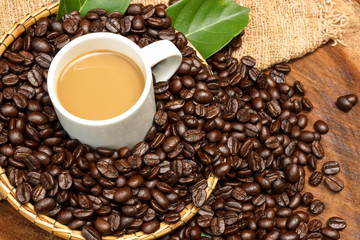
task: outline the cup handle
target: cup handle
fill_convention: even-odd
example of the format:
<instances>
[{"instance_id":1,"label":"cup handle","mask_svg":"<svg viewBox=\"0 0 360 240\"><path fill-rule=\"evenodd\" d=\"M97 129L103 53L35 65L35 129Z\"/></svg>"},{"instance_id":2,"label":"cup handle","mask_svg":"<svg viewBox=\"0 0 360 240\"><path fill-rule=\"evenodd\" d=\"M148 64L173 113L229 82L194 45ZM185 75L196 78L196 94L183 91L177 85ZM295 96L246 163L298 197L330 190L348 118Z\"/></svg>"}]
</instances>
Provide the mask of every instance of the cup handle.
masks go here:
<instances>
[{"instance_id":1,"label":"cup handle","mask_svg":"<svg viewBox=\"0 0 360 240\"><path fill-rule=\"evenodd\" d=\"M166 81L170 79L172 75L176 72L180 65L182 61L182 55L180 51L176 47L173 43L167 40L162 40L155 42L146 46L141 49L142 55L146 64L149 64L152 68L152 73L154 74L156 82Z\"/></svg>"}]
</instances>

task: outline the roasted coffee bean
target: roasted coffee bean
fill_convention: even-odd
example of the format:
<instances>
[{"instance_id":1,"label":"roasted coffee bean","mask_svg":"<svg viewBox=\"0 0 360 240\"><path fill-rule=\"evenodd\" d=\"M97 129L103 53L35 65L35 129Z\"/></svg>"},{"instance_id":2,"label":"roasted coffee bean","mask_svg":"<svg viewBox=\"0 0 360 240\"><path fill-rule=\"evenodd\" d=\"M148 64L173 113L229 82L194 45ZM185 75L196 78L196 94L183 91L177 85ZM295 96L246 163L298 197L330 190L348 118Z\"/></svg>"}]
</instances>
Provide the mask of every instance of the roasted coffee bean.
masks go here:
<instances>
[{"instance_id":1,"label":"roasted coffee bean","mask_svg":"<svg viewBox=\"0 0 360 240\"><path fill-rule=\"evenodd\" d=\"M19 82L19 78L16 74L12 73L8 74L2 77L2 83L6 86L14 86Z\"/></svg>"},{"instance_id":2,"label":"roasted coffee bean","mask_svg":"<svg viewBox=\"0 0 360 240\"><path fill-rule=\"evenodd\" d=\"M353 106L353 105L348 99L346 96L341 96L336 100L335 104L339 110L344 111L342 112L347 112L351 110Z\"/></svg>"},{"instance_id":3,"label":"roasted coffee bean","mask_svg":"<svg viewBox=\"0 0 360 240\"><path fill-rule=\"evenodd\" d=\"M57 219L57 221L63 224L69 224L72 220L73 218L72 213L73 212L69 209L65 210L62 210L59 214L56 219Z\"/></svg>"},{"instance_id":4,"label":"roasted coffee bean","mask_svg":"<svg viewBox=\"0 0 360 240\"><path fill-rule=\"evenodd\" d=\"M279 116L281 112L281 108L279 104L276 100L271 100L271 101L267 103L266 108L268 114L273 117L277 117Z\"/></svg>"},{"instance_id":5,"label":"roasted coffee bean","mask_svg":"<svg viewBox=\"0 0 360 240\"><path fill-rule=\"evenodd\" d=\"M321 172L317 171L316 171L312 173L309 179L309 183L313 186L317 186L322 182L323 178L323 176Z\"/></svg>"},{"instance_id":6,"label":"roasted coffee bean","mask_svg":"<svg viewBox=\"0 0 360 240\"><path fill-rule=\"evenodd\" d=\"M154 198L159 205L163 208L167 208L169 204L169 201L163 193L155 189L152 189L151 192L152 197Z\"/></svg>"},{"instance_id":7,"label":"roasted coffee bean","mask_svg":"<svg viewBox=\"0 0 360 240\"><path fill-rule=\"evenodd\" d=\"M130 188L128 187L124 187L119 189L115 192L114 196L114 200L117 202L121 203L125 202L131 198L132 197L132 193Z\"/></svg>"},{"instance_id":8,"label":"roasted coffee bean","mask_svg":"<svg viewBox=\"0 0 360 240\"><path fill-rule=\"evenodd\" d=\"M214 217L211 221L210 225L212 234L216 236L219 236L223 234L225 230L225 221L220 217Z\"/></svg>"},{"instance_id":9,"label":"roasted coffee bean","mask_svg":"<svg viewBox=\"0 0 360 240\"><path fill-rule=\"evenodd\" d=\"M52 62L52 57L49 55L45 53L39 53L39 54L35 59L36 63L40 66L46 69L48 69L50 66L51 60Z\"/></svg>"},{"instance_id":10,"label":"roasted coffee bean","mask_svg":"<svg viewBox=\"0 0 360 240\"><path fill-rule=\"evenodd\" d=\"M73 181L72 183L72 178L70 174L65 172L65 173L60 174L58 178L59 187L63 190L67 190L71 188Z\"/></svg>"},{"instance_id":11,"label":"roasted coffee bean","mask_svg":"<svg viewBox=\"0 0 360 240\"><path fill-rule=\"evenodd\" d=\"M99 217L95 220L94 225L95 227L100 233L105 234L109 233L111 230L111 228L110 223L103 218L101 217Z\"/></svg>"},{"instance_id":12,"label":"roasted coffee bean","mask_svg":"<svg viewBox=\"0 0 360 240\"><path fill-rule=\"evenodd\" d=\"M196 142L202 140L205 136L205 132L200 130L195 129L191 129L186 131L185 131L183 136L185 140L191 143Z\"/></svg>"},{"instance_id":13,"label":"roasted coffee bean","mask_svg":"<svg viewBox=\"0 0 360 240\"><path fill-rule=\"evenodd\" d=\"M322 169L323 173L328 174L326 175L330 175L337 174L340 170L340 166L338 162L336 161L328 161L323 164Z\"/></svg>"},{"instance_id":14,"label":"roasted coffee bean","mask_svg":"<svg viewBox=\"0 0 360 240\"><path fill-rule=\"evenodd\" d=\"M94 214L94 210L92 209L87 209L77 208L73 210L73 216L78 219L82 220L86 220L93 216Z\"/></svg>"},{"instance_id":15,"label":"roasted coffee bean","mask_svg":"<svg viewBox=\"0 0 360 240\"><path fill-rule=\"evenodd\" d=\"M347 224L345 220L339 217L333 217L329 218L327 222L327 226L333 229L338 230L339 230L339 231L344 229L345 227L346 229Z\"/></svg>"},{"instance_id":16,"label":"roasted coffee bean","mask_svg":"<svg viewBox=\"0 0 360 240\"><path fill-rule=\"evenodd\" d=\"M220 163L215 169L214 172L215 176L219 177L217 178L221 178L223 177L229 172L231 168L230 164L229 164L225 162L224 163Z\"/></svg>"},{"instance_id":17,"label":"roasted coffee bean","mask_svg":"<svg viewBox=\"0 0 360 240\"><path fill-rule=\"evenodd\" d=\"M321 221L317 219L313 219L313 220L309 222L308 226L308 230L311 232L319 232L322 226L322 222Z\"/></svg>"},{"instance_id":18,"label":"roasted coffee bean","mask_svg":"<svg viewBox=\"0 0 360 240\"><path fill-rule=\"evenodd\" d=\"M325 122L321 120L317 120L314 124L314 129L321 134L325 134L329 131L329 127L328 126Z\"/></svg>"},{"instance_id":19,"label":"roasted coffee bean","mask_svg":"<svg viewBox=\"0 0 360 240\"><path fill-rule=\"evenodd\" d=\"M158 222L155 218L154 220L148 221L143 223L141 229L144 233L149 234L155 232L158 228L159 230L160 225L159 220Z\"/></svg>"},{"instance_id":20,"label":"roasted coffee bean","mask_svg":"<svg viewBox=\"0 0 360 240\"><path fill-rule=\"evenodd\" d=\"M16 198L21 204L25 204L29 202L31 199L31 192L32 190L31 185L25 182L17 186L16 191Z\"/></svg>"},{"instance_id":21,"label":"roasted coffee bean","mask_svg":"<svg viewBox=\"0 0 360 240\"><path fill-rule=\"evenodd\" d=\"M334 229L327 227L323 228L320 231L322 235L330 239L339 239L340 237L340 235L338 231Z\"/></svg>"},{"instance_id":22,"label":"roasted coffee bean","mask_svg":"<svg viewBox=\"0 0 360 240\"><path fill-rule=\"evenodd\" d=\"M302 203L307 206L310 205L314 198L313 194L309 192L307 192L303 194L302 199Z\"/></svg>"},{"instance_id":23,"label":"roasted coffee bean","mask_svg":"<svg viewBox=\"0 0 360 240\"><path fill-rule=\"evenodd\" d=\"M332 175L330 175L326 177L324 181L325 185L331 190L335 192L339 192L344 188L344 184L341 179L336 176Z\"/></svg>"},{"instance_id":24,"label":"roasted coffee bean","mask_svg":"<svg viewBox=\"0 0 360 240\"><path fill-rule=\"evenodd\" d=\"M7 117L16 117L18 113L18 109L13 105L9 103L6 103L0 106L0 113L3 115Z\"/></svg>"},{"instance_id":25,"label":"roasted coffee bean","mask_svg":"<svg viewBox=\"0 0 360 240\"><path fill-rule=\"evenodd\" d=\"M41 213L45 213L53 209L54 208L56 203L54 199L52 198L45 198L38 201L34 204L35 211Z\"/></svg>"},{"instance_id":26,"label":"roasted coffee bean","mask_svg":"<svg viewBox=\"0 0 360 240\"><path fill-rule=\"evenodd\" d=\"M297 229L300 224L302 219L299 216L295 214L291 216L287 219L286 224L286 226L288 230L293 230Z\"/></svg>"},{"instance_id":27,"label":"roasted coffee bean","mask_svg":"<svg viewBox=\"0 0 360 240\"><path fill-rule=\"evenodd\" d=\"M245 56L241 58L241 62L246 65L250 67L252 67L256 64L256 60L249 56Z\"/></svg>"},{"instance_id":28,"label":"roasted coffee bean","mask_svg":"<svg viewBox=\"0 0 360 240\"><path fill-rule=\"evenodd\" d=\"M52 51L52 47L51 46L45 39L41 38L34 38L32 41L31 45L33 49L39 52L42 52L47 53Z\"/></svg>"},{"instance_id":29,"label":"roasted coffee bean","mask_svg":"<svg viewBox=\"0 0 360 240\"><path fill-rule=\"evenodd\" d=\"M106 178L111 180L115 180L119 175L119 174L116 168L113 166L107 163L103 162L98 162L96 165L97 168L100 173Z\"/></svg>"},{"instance_id":30,"label":"roasted coffee bean","mask_svg":"<svg viewBox=\"0 0 360 240\"><path fill-rule=\"evenodd\" d=\"M165 215L164 222L165 222L169 224L171 224L175 223L179 221L181 217L179 213L173 212L169 212Z\"/></svg>"},{"instance_id":31,"label":"roasted coffee bean","mask_svg":"<svg viewBox=\"0 0 360 240\"><path fill-rule=\"evenodd\" d=\"M287 180L291 183L296 183L299 179L300 178L299 167L297 164L288 164L285 169L285 176Z\"/></svg>"},{"instance_id":32,"label":"roasted coffee bean","mask_svg":"<svg viewBox=\"0 0 360 240\"><path fill-rule=\"evenodd\" d=\"M195 190L192 194L192 200L195 206L198 207L202 207L204 204L206 200L207 194L205 190L206 189L199 188Z\"/></svg>"},{"instance_id":33,"label":"roasted coffee bean","mask_svg":"<svg viewBox=\"0 0 360 240\"><path fill-rule=\"evenodd\" d=\"M84 237L87 240L100 240L102 239L101 235L95 228L88 226L84 226L81 231L81 233Z\"/></svg>"},{"instance_id":34,"label":"roasted coffee bean","mask_svg":"<svg viewBox=\"0 0 360 240\"><path fill-rule=\"evenodd\" d=\"M142 176L138 175L134 175L136 176L132 176L127 182L127 185L132 188L137 188L143 185L144 184L144 180Z\"/></svg>"},{"instance_id":35,"label":"roasted coffee bean","mask_svg":"<svg viewBox=\"0 0 360 240\"><path fill-rule=\"evenodd\" d=\"M40 177L41 183L45 190L49 190L53 188L55 182L53 177L50 173L46 172L45 172L43 173L42 173Z\"/></svg>"},{"instance_id":36,"label":"roasted coffee bean","mask_svg":"<svg viewBox=\"0 0 360 240\"><path fill-rule=\"evenodd\" d=\"M325 207L324 203L322 201L318 200L314 200L309 206L309 211L314 214L317 215L321 214L324 211Z\"/></svg>"},{"instance_id":37,"label":"roasted coffee bean","mask_svg":"<svg viewBox=\"0 0 360 240\"><path fill-rule=\"evenodd\" d=\"M197 221L197 224L202 228L206 228L210 227L210 223L211 223L212 216L208 215L202 215L204 216L199 216L196 221Z\"/></svg>"}]
</instances>

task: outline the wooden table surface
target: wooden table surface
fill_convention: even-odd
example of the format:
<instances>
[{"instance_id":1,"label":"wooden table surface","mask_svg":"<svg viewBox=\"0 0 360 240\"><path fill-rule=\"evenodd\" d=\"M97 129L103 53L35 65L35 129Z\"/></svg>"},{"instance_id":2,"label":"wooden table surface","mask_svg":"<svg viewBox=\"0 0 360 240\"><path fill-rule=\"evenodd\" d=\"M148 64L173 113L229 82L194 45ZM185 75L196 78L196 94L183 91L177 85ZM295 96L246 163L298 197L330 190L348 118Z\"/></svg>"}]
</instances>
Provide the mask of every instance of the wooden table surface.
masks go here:
<instances>
[{"instance_id":1,"label":"wooden table surface","mask_svg":"<svg viewBox=\"0 0 360 240\"><path fill-rule=\"evenodd\" d=\"M360 104L356 105L350 112L344 113L335 108L334 103L338 96L351 93L360 94L360 69L359 65L360 55L360 48L338 46L333 47L327 44L314 52L290 63L292 70L286 80L291 83L296 80L301 81L307 90L307 96L312 102L315 108L308 116L310 130L314 121L318 119L323 119L329 124L330 132L323 137L322 143L326 152L325 158L318 162L318 169L322 167L323 162L331 160L340 161L342 171L337 175L345 182L345 189L337 194L331 192L322 184L315 188L307 185L305 190L311 190L314 194L315 198L320 199L326 204L326 209L319 217L325 224L328 217L339 216L345 218L348 224L347 228L341 232L341 240L360 239L360 125ZM6 201L0 201L0 240L25 240L60 239L46 232L24 218ZM307 171L306 180L310 177Z\"/></svg>"}]
</instances>

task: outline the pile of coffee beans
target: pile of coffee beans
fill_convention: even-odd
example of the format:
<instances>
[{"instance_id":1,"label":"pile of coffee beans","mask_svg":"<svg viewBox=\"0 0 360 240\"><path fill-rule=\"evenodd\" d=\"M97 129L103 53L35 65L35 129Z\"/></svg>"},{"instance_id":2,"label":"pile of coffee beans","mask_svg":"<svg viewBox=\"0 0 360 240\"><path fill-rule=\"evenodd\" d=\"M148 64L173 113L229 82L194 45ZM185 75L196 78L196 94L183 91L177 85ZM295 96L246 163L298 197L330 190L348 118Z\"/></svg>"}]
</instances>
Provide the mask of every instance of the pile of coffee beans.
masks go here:
<instances>
[{"instance_id":1,"label":"pile of coffee beans","mask_svg":"<svg viewBox=\"0 0 360 240\"><path fill-rule=\"evenodd\" d=\"M140 231L153 234L159 227L161 221L172 224L180 220L180 212L191 202L201 209L188 224L164 239L285 239L339 239L339 231L347 225L343 219L336 217L330 219L326 227L317 219L311 220L307 212L296 209L302 205L307 207L309 212L316 215L324 211L326 205L309 193L302 193L305 182L305 166L317 171L317 161L324 157L324 150L321 144L321 135L330 129L324 121L315 122L314 131L307 130L308 119L304 112L312 111L313 105L305 95L305 89L298 80L292 85L285 83L285 75L291 71L287 65L277 65L271 72L261 72L254 67L257 61L247 55L240 60L231 57L232 51L241 46L241 34L207 61L209 65L204 64L193 48L189 47L184 34L174 31L163 4L154 5L131 4L125 15L117 12L108 13L101 9L91 10L83 19L77 11L64 15L59 23L54 16L40 19L9 47L0 61L1 90L0 95L0 166L4 168L10 181L16 188L16 199L23 204L31 202L37 212L50 216L73 229L80 229L85 239L101 239L102 235L110 234L119 236ZM70 41L84 34L106 31L124 35L142 47L160 39L171 40L183 54L183 60L175 75L169 81L154 84L157 108L153 123L144 140L131 149L124 147L120 149L97 148L91 149L76 140L70 139L59 123L47 93L46 79L49 66L55 54ZM343 187L341 180L333 175L340 170L339 164L327 161L321 169L326 176L325 183L332 191L340 191ZM206 199L207 178L211 172L221 179L209 198ZM322 172L313 172L311 183L316 184L323 179Z\"/></svg>"},{"instance_id":2,"label":"pile of coffee beans","mask_svg":"<svg viewBox=\"0 0 360 240\"><path fill-rule=\"evenodd\" d=\"M235 117L231 120L236 133L235 137L239 142L238 153L227 158L227 162L231 167L230 171L221 179L205 204L194 218L174 233L162 238L163 240L174 239L205 239L221 240L280 239L284 240L295 239L340 239L339 232L346 227L346 221L338 217L330 218L325 225L318 219L310 217L321 214L325 209L325 204L309 192L302 193L305 182L305 165L313 172L309 179L311 185L319 185L323 179L323 173L326 177L325 184L331 190L337 192L342 190L344 186L343 182L333 174L340 172L340 164L335 161L328 161L317 171L317 161L322 159L325 153L321 143L321 135L328 132L329 128L325 121L319 120L314 123L314 132L307 130L308 118L302 111L309 112L314 108L311 103L305 96L305 89L299 81L295 81L292 86L285 82L285 75L289 73L291 69L286 65L278 65L269 73L260 72L254 68L255 60L249 57L243 57L239 63L230 55L235 46L230 44L218 53L211 57L208 61L219 83L229 82L214 96L220 105L224 103L222 114L222 119L226 118L231 97L235 96L243 104L238 108L244 109L241 116L245 117L248 111L250 116L244 121ZM230 85L234 78L240 75L240 80L236 84ZM307 211L300 210L299 207L306 207ZM219 69L219 63L224 63L223 67ZM252 123L256 128L250 128Z\"/></svg>"}]
</instances>

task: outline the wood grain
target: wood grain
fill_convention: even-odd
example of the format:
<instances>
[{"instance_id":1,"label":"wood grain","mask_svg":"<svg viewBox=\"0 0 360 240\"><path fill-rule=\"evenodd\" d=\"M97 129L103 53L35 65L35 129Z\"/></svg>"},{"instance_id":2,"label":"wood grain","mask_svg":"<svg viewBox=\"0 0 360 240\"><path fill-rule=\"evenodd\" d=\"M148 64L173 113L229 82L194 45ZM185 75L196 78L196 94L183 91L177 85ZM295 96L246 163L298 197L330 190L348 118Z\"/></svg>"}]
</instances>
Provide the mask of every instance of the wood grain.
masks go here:
<instances>
[{"instance_id":1,"label":"wood grain","mask_svg":"<svg viewBox=\"0 0 360 240\"><path fill-rule=\"evenodd\" d=\"M333 216L340 216L347 220L348 226L345 230L341 232L341 239L360 239L360 194L359 187L360 181L359 177L360 171L359 159L360 155L360 104L356 105L350 112L346 113L342 112L335 107L334 103L338 96L351 93L360 94L360 67L348 59L349 49L340 46L332 47L327 45L301 59L291 63L292 70L287 79L290 82L297 80L302 82L307 91L306 95L312 102L315 108L309 115L309 127L318 119L322 119L326 121L330 128L330 132L323 137L322 143L326 152L325 158L318 162L318 169L320 169L323 163L330 160L335 160L340 162L342 170L338 175L344 182L345 186L344 190L337 194L333 193L322 184L315 188L307 185L305 190L314 192L315 198L323 200L326 205L326 209L319 217L325 224L327 219ZM307 170L306 180L308 180L309 174Z\"/></svg>"}]
</instances>

